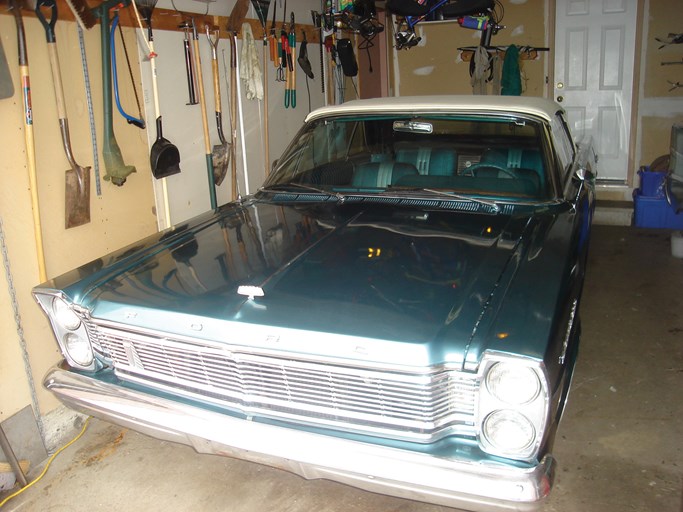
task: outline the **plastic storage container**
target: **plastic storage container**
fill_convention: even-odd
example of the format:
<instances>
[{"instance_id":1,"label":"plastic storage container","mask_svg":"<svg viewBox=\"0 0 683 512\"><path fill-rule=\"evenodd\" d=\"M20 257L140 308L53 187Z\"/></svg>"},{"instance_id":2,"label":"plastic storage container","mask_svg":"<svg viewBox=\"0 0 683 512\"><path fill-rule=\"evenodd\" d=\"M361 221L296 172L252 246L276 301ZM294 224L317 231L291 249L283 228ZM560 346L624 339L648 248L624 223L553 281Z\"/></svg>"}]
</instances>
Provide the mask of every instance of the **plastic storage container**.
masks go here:
<instances>
[{"instance_id":1,"label":"plastic storage container","mask_svg":"<svg viewBox=\"0 0 683 512\"><path fill-rule=\"evenodd\" d=\"M634 221L636 227L651 228L663 228L680 230L683 229L683 213L675 214L673 208L670 206L665 197L649 196L644 196L638 188L633 194L634 200Z\"/></svg>"},{"instance_id":2,"label":"plastic storage container","mask_svg":"<svg viewBox=\"0 0 683 512\"><path fill-rule=\"evenodd\" d=\"M671 238L671 246L672 256L678 258L683 258L683 232L679 231L673 231Z\"/></svg>"},{"instance_id":3,"label":"plastic storage container","mask_svg":"<svg viewBox=\"0 0 683 512\"><path fill-rule=\"evenodd\" d=\"M637 171L640 178L640 191L641 195L649 197L664 197L664 191L663 189L665 180L667 173L666 171L651 171L649 166L644 166Z\"/></svg>"}]
</instances>

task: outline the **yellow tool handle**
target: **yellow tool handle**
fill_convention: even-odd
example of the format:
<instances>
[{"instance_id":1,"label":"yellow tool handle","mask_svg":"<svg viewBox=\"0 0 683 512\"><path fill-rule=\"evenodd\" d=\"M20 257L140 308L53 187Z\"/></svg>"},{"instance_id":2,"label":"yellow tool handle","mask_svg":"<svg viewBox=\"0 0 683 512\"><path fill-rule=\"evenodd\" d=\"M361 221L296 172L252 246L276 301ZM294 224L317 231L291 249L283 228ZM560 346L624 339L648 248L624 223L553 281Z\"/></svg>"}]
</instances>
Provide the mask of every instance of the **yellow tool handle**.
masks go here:
<instances>
[{"instance_id":1,"label":"yellow tool handle","mask_svg":"<svg viewBox=\"0 0 683 512\"><path fill-rule=\"evenodd\" d=\"M204 135L205 154L210 156L211 152L210 142L208 137L209 131L208 120L206 110L204 88L198 40L197 38L193 38L193 43L195 64L200 100L200 107L202 115L202 120Z\"/></svg>"}]
</instances>

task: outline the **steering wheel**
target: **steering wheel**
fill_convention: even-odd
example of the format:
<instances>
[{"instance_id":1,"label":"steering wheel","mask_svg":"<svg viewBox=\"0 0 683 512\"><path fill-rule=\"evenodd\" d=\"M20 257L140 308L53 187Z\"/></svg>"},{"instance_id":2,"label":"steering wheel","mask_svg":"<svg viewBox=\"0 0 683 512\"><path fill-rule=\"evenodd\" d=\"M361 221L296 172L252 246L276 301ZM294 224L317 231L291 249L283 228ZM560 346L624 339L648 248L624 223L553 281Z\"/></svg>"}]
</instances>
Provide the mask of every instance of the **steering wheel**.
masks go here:
<instances>
[{"instance_id":1,"label":"steering wheel","mask_svg":"<svg viewBox=\"0 0 683 512\"><path fill-rule=\"evenodd\" d=\"M501 172L510 178L515 179L519 176L512 170L506 167L493 163L478 163L472 165L469 167L464 169L462 173L463 176L469 176L476 177L479 171L483 169L493 169L497 171Z\"/></svg>"}]
</instances>

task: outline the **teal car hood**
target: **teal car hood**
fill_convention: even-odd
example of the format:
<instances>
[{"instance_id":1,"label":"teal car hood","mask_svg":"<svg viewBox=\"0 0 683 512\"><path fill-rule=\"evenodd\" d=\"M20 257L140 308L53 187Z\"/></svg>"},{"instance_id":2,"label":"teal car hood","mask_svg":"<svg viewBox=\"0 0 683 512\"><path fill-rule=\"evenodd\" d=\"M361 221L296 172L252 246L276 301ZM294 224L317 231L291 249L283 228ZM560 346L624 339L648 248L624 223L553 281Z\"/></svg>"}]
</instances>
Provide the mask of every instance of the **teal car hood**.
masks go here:
<instances>
[{"instance_id":1,"label":"teal car hood","mask_svg":"<svg viewBox=\"0 0 683 512\"><path fill-rule=\"evenodd\" d=\"M181 226L99 261L95 271L79 268L79 281L72 287L57 283L71 298L90 310L93 317L120 321L122 311L159 311L166 320L188 316L381 340L440 347L438 359L448 359L447 353L463 355L497 286L515 272L525 232L529 232L532 215L496 215L465 212L310 203L277 204L254 200L238 206L232 205L187 226ZM152 325L147 313L144 327L162 330L168 325ZM172 325L168 332L179 332L180 326ZM240 294L244 286L256 287Z\"/></svg>"}]
</instances>

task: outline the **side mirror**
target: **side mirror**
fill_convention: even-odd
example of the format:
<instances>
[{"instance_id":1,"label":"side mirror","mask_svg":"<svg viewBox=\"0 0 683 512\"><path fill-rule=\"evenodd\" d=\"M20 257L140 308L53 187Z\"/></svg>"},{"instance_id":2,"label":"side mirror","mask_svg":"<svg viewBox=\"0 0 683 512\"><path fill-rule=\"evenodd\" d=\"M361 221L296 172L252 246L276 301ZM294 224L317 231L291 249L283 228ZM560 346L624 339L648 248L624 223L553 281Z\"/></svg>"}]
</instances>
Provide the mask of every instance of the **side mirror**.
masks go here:
<instances>
[{"instance_id":1,"label":"side mirror","mask_svg":"<svg viewBox=\"0 0 683 512\"><path fill-rule=\"evenodd\" d=\"M576 169L574 174L574 178L580 181L591 181L595 179L595 175L592 170L586 167L580 167Z\"/></svg>"}]
</instances>

